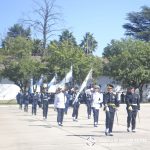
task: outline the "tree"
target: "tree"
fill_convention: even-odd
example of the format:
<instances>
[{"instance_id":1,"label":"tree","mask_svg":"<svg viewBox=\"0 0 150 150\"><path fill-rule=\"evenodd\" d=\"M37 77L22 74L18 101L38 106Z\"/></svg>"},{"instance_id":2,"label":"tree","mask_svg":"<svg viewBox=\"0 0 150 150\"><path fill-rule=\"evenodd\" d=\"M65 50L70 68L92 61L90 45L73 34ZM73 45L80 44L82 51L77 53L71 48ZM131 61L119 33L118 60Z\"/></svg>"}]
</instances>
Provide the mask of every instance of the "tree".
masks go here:
<instances>
[{"instance_id":1,"label":"tree","mask_svg":"<svg viewBox=\"0 0 150 150\"><path fill-rule=\"evenodd\" d=\"M3 57L0 58L2 58L1 61L2 68L1 72L2 76L7 78L13 81L17 85L24 91L27 91L29 84L30 78L33 77L37 80L38 79L42 72L43 64L41 64L40 60L37 60L31 56L31 54L33 47L33 42L29 39L23 38L25 37L19 37L19 36L15 38L10 37L7 41L5 47L6 48L1 49L1 53Z\"/></svg>"},{"instance_id":2,"label":"tree","mask_svg":"<svg viewBox=\"0 0 150 150\"><path fill-rule=\"evenodd\" d=\"M31 31L29 27L28 28L24 28L23 25L19 24L14 24L13 26L8 29L7 35L2 41L2 47L5 48L6 44L8 41L9 40L12 38L12 39L18 37L22 37L28 39L30 39L31 35Z\"/></svg>"},{"instance_id":3,"label":"tree","mask_svg":"<svg viewBox=\"0 0 150 150\"><path fill-rule=\"evenodd\" d=\"M9 31L7 33L7 37L14 37L14 38L19 36L23 37L30 38L31 34L31 31L29 27L26 29L22 26L24 25L18 24L14 24L14 26L13 26L8 29Z\"/></svg>"},{"instance_id":4,"label":"tree","mask_svg":"<svg viewBox=\"0 0 150 150\"><path fill-rule=\"evenodd\" d=\"M86 54L92 54L96 49L98 44L94 37L93 38L93 34L92 34L88 32L87 32L84 37L80 45L81 47L85 53Z\"/></svg>"},{"instance_id":5,"label":"tree","mask_svg":"<svg viewBox=\"0 0 150 150\"><path fill-rule=\"evenodd\" d=\"M120 40L122 41L116 40L111 40L111 43L107 45L104 49L104 51L102 55L103 55L103 57L108 59L108 61L111 57L119 55L122 51L123 47L122 49L124 43L124 39ZM122 44L122 46L119 45Z\"/></svg>"},{"instance_id":6,"label":"tree","mask_svg":"<svg viewBox=\"0 0 150 150\"><path fill-rule=\"evenodd\" d=\"M142 100L143 86L145 84L149 82L150 82L150 63L149 65L150 59L150 43L148 43L141 41L128 39L121 44L120 43L120 48L122 48L123 49L121 53L116 56L111 57L109 62L106 65L105 70L107 67L107 75L109 75L113 77L117 80L121 81L124 86L134 86L139 89L140 93L141 100ZM124 47L121 46L124 45Z\"/></svg>"},{"instance_id":7,"label":"tree","mask_svg":"<svg viewBox=\"0 0 150 150\"><path fill-rule=\"evenodd\" d=\"M150 7L146 6L143 6L141 11L139 12L132 12L127 14L127 20L131 21L129 22L131 23L127 23L123 25L123 28L127 29L126 30L125 35L128 35L134 37L136 39L138 39L146 41L150 41Z\"/></svg>"},{"instance_id":8,"label":"tree","mask_svg":"<svg viewBox=\"0 0 150 150\"><path fill-rule=\"evenodd\" d=\"M14 82L14 83L20 87L23 92L27 92L29 89L30 80L33 76L36 81L38 77L39 79L40 73L39 74L40 70L40 66L41 66L40 62L37 61L32 59L33 58L23 58L18 61L14 61L9 63L2 72L3 77L5 77L9 79Z\"/></svg>"},{"instance_id":9,"label":"tree","mask_svg":"<svg viewBox=\"0 0 150 150\"><path fill-rule=\"evenodd\" d=\"M19 36L14 38L12 37L7 38L7 40L5 42L4 49L3 47L4 54L8 56L8 57L16 60L17 59L25 57L30 56L32 51L33 45L33 44L32 40L28 39L24 37Z\"/></svg>"},{"instance_id":10,"label":"tree","mask_svg":"<svg viewBox=\"0 0 150 150\"><path fill-rule=\"evenodd\" d=\"M59 42L67 41L69 43L67 44L72 44L76 46L77 44L76 40L71 31L70 33L69 30L66 29L66 31L65 29L59 37Z\"/></svg>"},{"instance_id":11,"label":"tree","mask_svg":"<svg viewBox=\"0 0 150 150\"><path fill-rule=\"evenodd\" d=\"M53 34L54 36L55 31L58 31L57 26L59 21L60 24L60 15L61 15L58 11L56 12L55 0L42 0L42 3L39 3L39 1L34 1L34 4L35 2L37 8L34 11L34 15L36 16L37 14L37 18L35 19L30 19L24 20L24 22L29 24L32 27L39 33L42 34L43 50L43 55L46 55L46 51L47 43L49 39Z\"/></svg>"},{"instance_id":12,"label":"tree","mask_svg":"<svg viewBox=\"0 0 150 150\"><path fill-rule=\"evenodd\" d=\"M42 41L38 39L34 39L33 41L33 45L32 54L34 56L42 56L43 50L42 52L43 48L43 44Z\"/></svg>"},{"instance_id":13,"label":"tree","mask_svg":"<svg viewBox=\"0 0 150 150\"><path fill-rule=\"evenodd\" d=\"M71 65L73 65L73 77L75 82L79 84L83 81L89 70L93 67L93 73L94 73L93 77L98 77L102 72L102 62L100 58L92 55L87 56L82 50L82 49L77 46L67 44L67 41L63 41L62 43L58 43L55 41L49 45L49 51L50 55L44 60L46 62L47 70L50 72L57 73L60 78L60 80L63 78L70 68Z\"/></svg>"}]
</instances>

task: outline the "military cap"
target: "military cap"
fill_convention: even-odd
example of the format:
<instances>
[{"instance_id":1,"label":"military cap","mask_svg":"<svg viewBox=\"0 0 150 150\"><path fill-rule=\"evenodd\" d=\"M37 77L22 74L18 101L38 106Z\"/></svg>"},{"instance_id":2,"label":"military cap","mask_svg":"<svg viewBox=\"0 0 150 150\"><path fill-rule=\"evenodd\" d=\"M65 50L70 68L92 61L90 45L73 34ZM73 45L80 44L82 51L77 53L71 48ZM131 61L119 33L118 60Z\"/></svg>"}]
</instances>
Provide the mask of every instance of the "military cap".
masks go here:
<instances>
[{"instance_id":1,"label":"military cap","mask_svg":"<svg viewBox=\"0 0 150 150\"><path fill-rule=\"evenodd\" d=\"M107 84L107 88L113 88L115 87L111 84Z\"/></svg>"},{"instance_id":2,"label":"military cap","mask_svg":"<svg viewBox=\"0 0 150 150\"><path fill-rule=\"evenodd\" d=\"M95 84L94 89L100 89L100 86L96 85Z\"/></svg>"}]
</instances>

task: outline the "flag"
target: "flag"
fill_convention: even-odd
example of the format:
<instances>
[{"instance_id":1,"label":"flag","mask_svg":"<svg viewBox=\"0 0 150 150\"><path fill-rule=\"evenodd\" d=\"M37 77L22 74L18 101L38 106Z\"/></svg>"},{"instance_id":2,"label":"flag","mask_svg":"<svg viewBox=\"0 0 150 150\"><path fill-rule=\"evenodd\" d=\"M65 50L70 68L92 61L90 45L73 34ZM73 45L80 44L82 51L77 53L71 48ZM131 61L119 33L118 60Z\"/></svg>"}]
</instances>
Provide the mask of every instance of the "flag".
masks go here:
<instances>
[{"instance_id":1,"label":"flag","mask_svg":"<svg viewBox=\"0 0 150 150\"><path fill-rule=\"evenodd\" d=\"M57 78L56 80L57 76L58 75L55 75L52 80L48 83L48 88L51 88L49 87L53 85L56 84Z\"/></svg>"},{"instance_id":2,"label":"flag","mask_svg":"<svg viewBox=\"0 0 150 150\"><path fill-rule=\"evenodd\" d=\"M36 92L41 92L41 85L43 84L44 76L42 74L39 80L39 82L38 80L35 86Z\"/></svg>"},{"instance_id":3,"label":"flag","mask_svg":"<svg viewBox=\"0 0 150 150\"><path fill-rule=\"evenodd\" d=\"M41 86L43 83L44 76L42 74L39 80L36 84L36 85Z\"/></svg>"},{"instance_id":4,"label":"flag","mask_svg":"<svg viewBox=\"0 0 150 150\"><path fill-rule=\"evenodd\" d=\"M29 90L30 93L34 93L33 88L33 78L31 78L30 81L30 92Z\"/></svg>"},{"instance_id":5,"label":"flag","mask_svg":"<svg viewBox=\"0 0 150 150\"><path fill-rule=\"evenodd\" d=\"M92 69L91 69L85 79L80 88L78 93L77 94L73 103L79 100L78 99L78 98L80 94L87 85L89 80L92 79Z\"/></svg>"},{"instance_id":6,"label":"flag","mask_svg":"<svg viewBox=\"0 0 150 150\"><path fill-rule=\"evenodd\" d=\"M48 90L49 93L56 93L56 91L59 86L58 84L54 84L56 85L51 85Z\"/></svg>"},{"instance_id":7,"label":"flag","mask_svg":"<svg viewBox=\"0 0 150 150\"><path fill-rule=\"evenodd\" d=\"M59 83L60 86L64 86L66 82L67 83L68 83L72 81L73 75L73 70L71 65L70 71L66 74L66 75L64 79Z\"/></svg>"}]
</instances>

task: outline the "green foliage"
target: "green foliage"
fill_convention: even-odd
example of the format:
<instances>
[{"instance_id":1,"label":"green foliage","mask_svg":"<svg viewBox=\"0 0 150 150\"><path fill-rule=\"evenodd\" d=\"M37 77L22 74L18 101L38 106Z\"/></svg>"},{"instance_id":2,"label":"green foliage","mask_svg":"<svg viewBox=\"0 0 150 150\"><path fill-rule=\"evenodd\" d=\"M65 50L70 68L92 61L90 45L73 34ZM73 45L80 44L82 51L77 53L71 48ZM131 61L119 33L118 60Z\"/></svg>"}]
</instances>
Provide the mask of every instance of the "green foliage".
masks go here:
<instances>
[{"instance_id":1,"label":"green foliage","mask_svg":"<svg viewBox=\"0 0 150 150\"><path fill-rule=\"evenodd\" d=\"M15 37L14 38L19 36L23 37L28 38L31 36L31 31L29 27L26 29L22 26L24 25L18 24L14 24L14 26L13 26L8 29L9 31L7 33L7 38L11 37Z\"/></svg>"},{"instance_id":2,"label":"green foliage","mask_svg":"<svg viewBox=\"0 0 150 150\"><path fill-rule=\"evenodd\" d=\"M21 59L18 61L14 61L9 63L9 65L7 65L7 67L3 70L2 75L7 78L8 78L16 84L24 91L26 91L29 86L29 82L31 78L32 77L39 78L40 66L41 66L40 62L36 61L29 57L30 58L25 58Z\"/></svg>"},{"instance_id":3,"label":"green foliage","mask_svg":"<svg viewBox=\"0 0 150 150\"><path fill-rule=\"evenodd\" d=\"M43 42L42 41L38 39L34 39L33 41L33 45L32 54L34 56L42 56L43 52Z\"/></svg>"},{"instance_id":4,"label":"green foliage","mask_svg":"<svg viewBox=\"0 0 150 150\"><path fill-rule=\"evenodd\" d=\"M59 42L67 41L68 43L69 44L73 44L71 45L77 46L77 43L75 37L74 38L73 33L66 29L67 30L63 31L61 35L59 35Z\"/></svg>"},{"instance_id":5,"label":"green foliage","mask_svg":"<svg viewBox=\"0 0 150 150\"><path fill-rule=\"evenodd\" d=\"M96 77L100 75L101 74L102 66L101 59L97 57L91 56L90 55L88 56L77 46L70 45L67 41L63 41L62 43L57 43L56 41L51 43L49 47L49 56L44 60L46 63L47 68L49 72L57 73L61 80L69 70L71 65L73 65L73 69L74 81L80 83L83 81L89 70L93 67L94 73L94 77Z\"/></svg>"},{"instance_id":6,"label":"green foliage","mask_svg":"<svg viewBox=\"0 0 150 150\"><path fill-rule=\"evenodd\" d=\"M31 56L32 47L33 49L32 45L33 47L33 42L29 39L22 37L19 36L15 38L9 37L11 38L9 38L5 41L4 52L5 55L9 55L14 57L15 59L29 56L30 54Z\"/></svg>"},{"instance_id":7,"label":"green foliage","mask_svg":"<svg viewBox=\"0 0 150 150\"><path fill-rule=\"evenodd\" d=\"M98 44L94 37L93 38L93 34L92 34L88 32L87 32L83 38L82 42L81 42L80 46L83 50L85 53L86 54L92 54L96 49L98 45Z\"/></svg>"},{"instance_id":8,"label":"green foliage","mask_svg":"<svg viewBox=\"0 0 150 150\"><path fill-rule=\"evenodd\" d=\"M117 55L110 57L110 61L107 63L105 68L108 75L112 76L116 79L122 81L122 83L126 84L126 86L129 85L131 85L134 80L135 87L140 88L144 84L150 82L150 63L149 65L150 59L150 43L142 42L144 41L138 41L129 39L120 44L120 50L121 48L123 49L121 53ZM123 45L125 46L122 46Z\"/></svg>"},{"instance_id":9,"label":"green foliage","mask_svg":"<svg viewBox=\"0 0 150 150\"><path fill-rule=\"evenodd\" d=\"M122 47L124 46L120 46L120 44L124 44L124 40L122 39L121 41L115 40L111 40L111 43L107 45L108 46L104 48L103 57L108 59L109 60L112 56L116 56L122 52L123 48Z\"/></svg>"},{"instance_id":10,"label":"green foliage","mask_svg":"<svg viewBox=\"0 0 150 150\"><path fill-rule=\"evenodd\" d=\"M125 34L133 37L137 39L143 40L146 41L150 41L150 7L146 6L143 6L141 11L139 12L134 12L128 13L127 18L130 22L131 23L127 23L123 25L124 26L122 27L126 29L126 33Z\"/></svg>"},{"instance_id":11,"label":"green foliage","mask_svg":"<svg viewBox=\"0 0 150 150\"><path fill-rule=\"evenodd\" d=\"M30 78L33 77L37 79L41 74L41 69L43 66L44 65L40 63L40 58L39 60L34 57L31 56L31 54L33 47L33 42L29 39L27 39L23 37L17 36L19 37L13 38L11 37L7 39L6 43L5 44L5 48L1 49L2 56L1 63L3 66L3 68L1 72L3 77L9 78L10 80L14 81L14 83L18 85L21 89L26 91L29 85Z\"/></svg>"}]
</instances>

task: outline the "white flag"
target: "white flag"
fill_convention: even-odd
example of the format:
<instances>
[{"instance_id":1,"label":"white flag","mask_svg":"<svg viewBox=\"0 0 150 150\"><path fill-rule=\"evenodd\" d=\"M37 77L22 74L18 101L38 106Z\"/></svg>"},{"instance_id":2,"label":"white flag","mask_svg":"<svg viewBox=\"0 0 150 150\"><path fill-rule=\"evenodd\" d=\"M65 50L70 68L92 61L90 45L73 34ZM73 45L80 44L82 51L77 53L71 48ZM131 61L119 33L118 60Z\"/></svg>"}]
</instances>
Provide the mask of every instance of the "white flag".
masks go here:
<instances>
[{"instance_id":1,"label":"white flag","mask_svg":"<svg viewBox=\"0 0 150 150\"><path fill-rule=\"evenodd\" d=\"M56 84L57 78L56 80L56 75L55 75L52 80L48 83L48 88L51 88L49 87L53 85Z\"/></svg>"},{"instance_id":2,"label":"white flag","mask_svg":"<svg viewBox=\"0 0 150 150\"><path fill-rule=\"evenodd\" d=\"M73 103L79 100L78 99L78 98L80 94L87 85L89 80L92 79L92 69L91 69L85 79L80 88L78 93L77 94Z\"/></svg>"},{"instance_id":3,"label":"white flag","mask_svg":"<svg viewBox=\"0 0 150 150\"><path fill-rule=\"evenodd\" d=\"M41 86L43 82L44 76L42 74L39 80L36 84L37 85Z\"/></svg>"},{"instance_id":4,"label":"white flag","mask_svg":"<svg viewBox=\"0 0 150 150\"><path fill-rule=\"evenodd\" d=\"M64 86L66 82L67 83L71 82L73 76L73 72L72 65L70 71L66 74L65 78L59 83L61 86Z\"/></svg>"},{"instance_id":5,"label":"white flag","mask_svg":"<svg viewBox=\"0 0 150 150\"><path fill-rule=\"evenodd\" d=\"M48 90L49 93L56 93L56 91L59 86L58 84L54 84L56 85L51 85Z\"/></svg>"},{"instance_id":6,"label":"white flag","mask_svg":"<svg viewBox=\"0 0 150 150\"><path fill-rule=\"evenodd\" d=\"M31 78L30 81L30 93L34 93L33 88L33 78Z\"/></svg>"}]
</instances>

